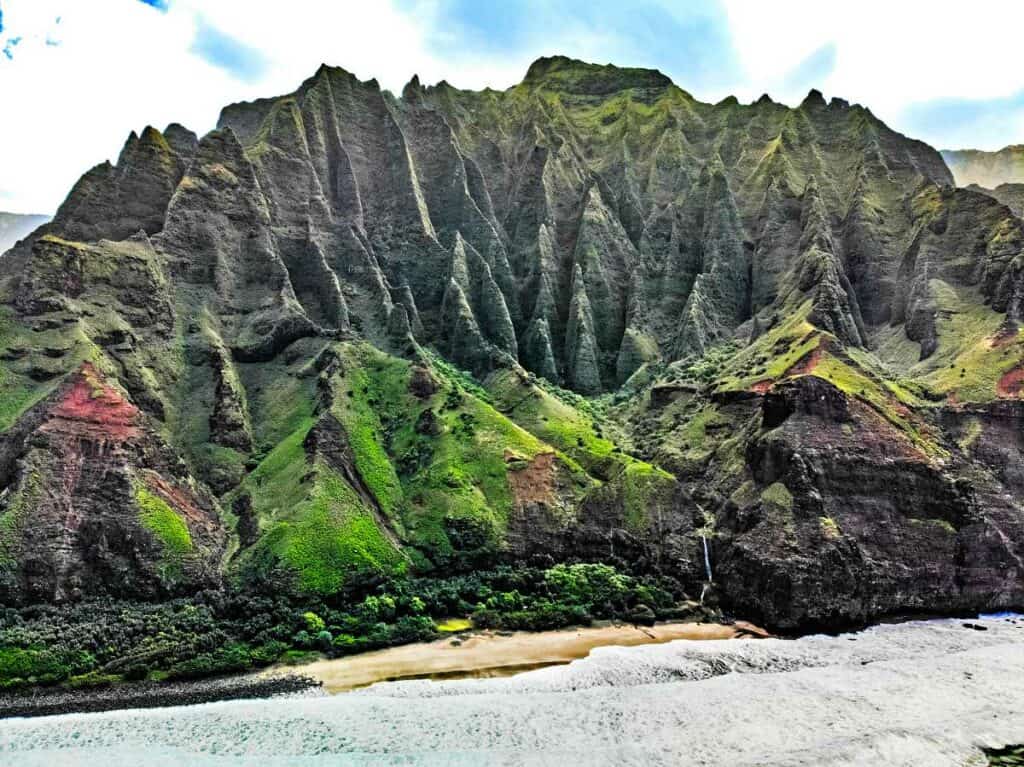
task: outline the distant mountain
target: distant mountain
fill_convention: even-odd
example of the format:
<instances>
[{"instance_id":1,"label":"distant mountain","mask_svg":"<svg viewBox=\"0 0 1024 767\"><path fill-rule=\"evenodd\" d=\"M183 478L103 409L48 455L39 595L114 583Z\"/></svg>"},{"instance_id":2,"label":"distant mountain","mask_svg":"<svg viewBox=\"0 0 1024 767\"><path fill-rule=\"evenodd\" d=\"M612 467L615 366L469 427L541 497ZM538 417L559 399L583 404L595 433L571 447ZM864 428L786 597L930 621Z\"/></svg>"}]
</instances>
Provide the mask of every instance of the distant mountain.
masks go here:
<instances>
[{"instance_id":1,"label":"distant mountain","mask_svg":"<svg viewBox=\"0 0 1024 767\"><path fill-rule=\"evenodd\" d=\"M1024 217L1024 183L1008 183L1000 185L993 189L986 188L976 184L968 185L967 189L985 194L992 197L1008 207L1017 217Z\"/></svg>"},{"instance_id":2,"label":"distant mountain","mask_svg":"<svg viewBox=\"0 0 1024 767\"><path fill-rule=\"evenodd\" d=\"M2 254L37 228L50 220L50 216L38 215L28 215L0 212L0 254Z\"/></svg>"},{"instance_id":3,"label":"distant mountain","mask_svg":"<svg viewBox=\"0 0 1024 767\"><path fill-rule=\"evenodd\" d=\"M415 77L398 97L341 69L323 67L290 95L225 107L217 129L200 138L179 126L131 134L115 166L105 162L81 177L51 224L0 260L0 603L17 604L104 596L162 598L228 582L330 598L381 579L459 573L506 563L599 562L674 577L695 597L711 587L724 606L777 628L834 625L896 611L979 611L1024 605L1024 337L1024 223L994 199L957 187L937 150L891 130L866 108L812 91L796 109L772 101L701 103L657 71L600 66L558 57L535 61L522 83L503 91L424 87Z\"/></svg>"},{"instance_id":4,"label":"distant mountain","mask_svg":"<svg viewBox=\"0 0 1024 767\"><path fill-rule=\"evenodd\" d=\"M958 186L964 187L974 184L990 189L1009 183L1024 183L1024 144L1008 146L994 152L969 149L961 150L944 150L940 153L952 172Z\"/></svg>"}]
</instances>

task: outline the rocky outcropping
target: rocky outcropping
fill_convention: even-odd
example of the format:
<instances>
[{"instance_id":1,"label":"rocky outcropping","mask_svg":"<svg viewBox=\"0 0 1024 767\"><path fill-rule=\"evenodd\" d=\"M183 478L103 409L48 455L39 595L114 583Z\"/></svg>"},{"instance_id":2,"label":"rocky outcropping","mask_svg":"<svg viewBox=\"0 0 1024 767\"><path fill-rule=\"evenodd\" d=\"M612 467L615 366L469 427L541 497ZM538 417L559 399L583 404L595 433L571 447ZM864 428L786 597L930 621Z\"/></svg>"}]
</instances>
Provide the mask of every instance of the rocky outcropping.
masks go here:
<instances>
[{"instance_id":1,"label":"rocky outcropping","mask_svg":"<svg viewBox=\"0 0 1024 767\"><path fill-rule=\"evenodd\" d=\"M0 439L0 473L3 537L0 541L0 600L6 603L65 600L98 595L151 598L216 584L227 539L210 495L189 476L180 459L161 439L145 416L88 361L52 394L31 409Z\"/></svg>"}]
</instances>

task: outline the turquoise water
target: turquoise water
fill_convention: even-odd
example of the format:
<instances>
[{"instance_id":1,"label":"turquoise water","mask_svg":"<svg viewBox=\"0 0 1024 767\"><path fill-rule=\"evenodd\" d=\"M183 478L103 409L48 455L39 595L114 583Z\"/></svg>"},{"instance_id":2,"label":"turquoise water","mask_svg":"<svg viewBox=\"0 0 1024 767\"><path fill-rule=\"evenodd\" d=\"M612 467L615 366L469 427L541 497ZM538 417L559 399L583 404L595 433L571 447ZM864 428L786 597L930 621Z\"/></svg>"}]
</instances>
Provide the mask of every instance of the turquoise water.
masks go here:
<instances>
[{"instance_id":1,"label":"turquoise water","mask_svg":"<svg viewBox=\"0 0 1024 767\"><path fill-rule=\"evenodd\" d=\"M1024 741L1024 620L1011 614L977 619L988 631L970 630L954 619L887 625L850 635L783 640L678 641L663 645L599 648L584 660L501 679L385 683L339 696L227 702L198 706L0 721L0 764L22 767L65 765L268 765L646 765L963 765L980 756L979 747Z\"/></svg>"}]
</instances>

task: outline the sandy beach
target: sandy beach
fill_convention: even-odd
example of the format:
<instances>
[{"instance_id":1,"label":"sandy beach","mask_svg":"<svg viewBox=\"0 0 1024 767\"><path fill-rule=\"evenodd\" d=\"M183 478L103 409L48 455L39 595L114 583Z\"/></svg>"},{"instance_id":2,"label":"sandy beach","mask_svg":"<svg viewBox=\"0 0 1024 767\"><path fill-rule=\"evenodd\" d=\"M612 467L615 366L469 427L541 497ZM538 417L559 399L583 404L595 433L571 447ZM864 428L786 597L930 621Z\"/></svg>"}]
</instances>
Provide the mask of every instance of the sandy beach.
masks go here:
<instances>
[{"instance_id":1,"label":"sandy beach","mask_svg":"<svg viewBox=\"0 0 1024 767\"><path fill-rule=\"evenodd\" d=\"M427 643L412 644L335 659L326 659L298 666L272 668L265 674L294 673L321 681L328 692L339 693L384 681L427 678L442 679L507 676L540 667L567 663L587 656L594 648L607 645L630 646L661 643L677 640L725 640L756 634L760 631L747 624L727 625L708 623L666 623L648 627L627 624L537 632L515 632L507 636L487 631L469 632Z\"/></svg>"}]
</instances>

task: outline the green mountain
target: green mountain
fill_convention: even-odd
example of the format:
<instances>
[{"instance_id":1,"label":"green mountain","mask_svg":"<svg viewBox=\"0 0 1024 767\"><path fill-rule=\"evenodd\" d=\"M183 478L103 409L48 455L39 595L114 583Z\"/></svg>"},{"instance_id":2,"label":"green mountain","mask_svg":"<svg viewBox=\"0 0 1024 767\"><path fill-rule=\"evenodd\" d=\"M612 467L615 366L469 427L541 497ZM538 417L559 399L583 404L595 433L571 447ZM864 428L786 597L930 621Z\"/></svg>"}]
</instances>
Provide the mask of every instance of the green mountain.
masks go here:
<instances>
[{"instance_id":1,"label":"green mountain","mask_svg":"<svg viewBox=\"0 0 1024 767\"><path fill-rule=\"evenodd\" d=\"M1011 145L994 152L970 149L960 150L943 150L941 154L952 172L959 186L977 185L988 188L994 188L1004 184L1017 184L1024 183L1024 145Z\"/></svg>"},{"instance_id":2,"label":"green mountain","mask_svg":"<svg viewBox=\"0 0 1024 767\"><path fill-rule=\"evenodd\" d=\"M656 71L597 66L558 57L535 61L522 83L504 91L468 91L411 80L399 97L326 65L288 96L227 106L216 129L200 139L178 125L130 136L116 165L103 164L83 175L52 222L0 260L0 599L10 605L114 595L158 600L228 581L255 590L330 595L374 578L473 571L500 563L607 562L631 571L669 574L697 596L710 575L723 605L779 628L825 625L901 610L978 610L1024 604L1023 362L1018 328L1024 296L1024 222L992 197L958 188L938 151L890 130L865 108L813 92L795 109L770 101L701 103Z\"/></svg>"}]
</instances>

